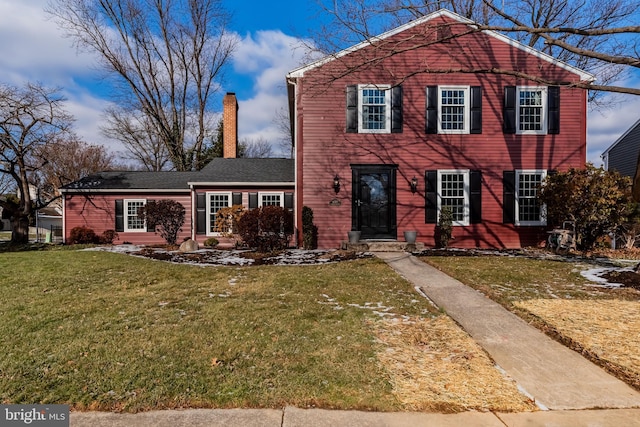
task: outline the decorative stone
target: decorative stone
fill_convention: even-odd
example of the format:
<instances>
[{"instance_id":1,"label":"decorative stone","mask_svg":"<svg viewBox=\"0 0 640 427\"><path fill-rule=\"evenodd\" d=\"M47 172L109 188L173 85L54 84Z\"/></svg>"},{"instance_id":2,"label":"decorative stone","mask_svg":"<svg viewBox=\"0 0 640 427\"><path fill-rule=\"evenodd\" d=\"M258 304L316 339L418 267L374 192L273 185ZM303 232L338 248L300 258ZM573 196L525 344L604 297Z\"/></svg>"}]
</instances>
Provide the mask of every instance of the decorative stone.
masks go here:
<instances>
[{"instance_id":1,"label":"decorative stone","mask_svg":"<svg viewBox=\"0 0 640 427\"><path fill-rule=\"evenodd\" d=\"M191 239L189 239L185 241L180 245L179 250L181 252L193 252L199 250L199 243Z\"/></svg>"}]
</instances>

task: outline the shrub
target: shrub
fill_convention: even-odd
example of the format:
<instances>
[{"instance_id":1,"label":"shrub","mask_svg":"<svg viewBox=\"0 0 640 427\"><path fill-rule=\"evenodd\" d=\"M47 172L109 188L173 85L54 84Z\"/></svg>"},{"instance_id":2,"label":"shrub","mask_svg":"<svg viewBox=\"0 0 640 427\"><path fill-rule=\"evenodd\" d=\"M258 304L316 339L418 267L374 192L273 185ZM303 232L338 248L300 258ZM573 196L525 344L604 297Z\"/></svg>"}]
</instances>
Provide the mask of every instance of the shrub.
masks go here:
<instances>
[{"instance_id":1,"label":"shrub","mask_svg":"<svg viewBox=\"0 0 640 427\"><path fill-rule=\"evenodd\" d=\"M240 218L245 211L244 207L241 205L235 205L219 209L216 214L216 218L214 226L214 231L226 236L232 235L238 229L238 222Z\"/></svg>"},{"instance_id":2,"label":"shrub","mask_svg":"<svg viewBox=\"0 0 640 427\"><path fill-rule=\"evenodd\" d=\"M303 242L303 248L307 250L314 249L317 247L317 233L318 229L316 225L313 224L313 210L307 206L303 206L302 211L302 220Z\"/></svg>"},{"instance_id":3,"label":"shrub","mask_svg":"<svg viewBox=\"0 0 640 427\"><path fill-rule=\"evenodd\" d=\"M94 230L83 226L74 227L70 232L69 244L91 244L98 243L99 239Z\"/></svg>"},{"instance_id":4,"label":"shrub","mask_svg":"<svg viewBox=\"0 0 640 427\"><path fill-rule=\"evenodd\" d=\"M281 207L275 206L266 206L245 212L240 218L238 222L238 232L243 240L249 247L254 248L260 252L271 252L277 250L281 250L286 248L293 232L293 216L289 211Z\"/></svg>"},{"instance_id":5,"label":"shrub","mask_svg":"<svg viewBox=\"0 0 640 427\"><path fill-rule=\"evenodd\" d=\"M207 239L206 239L204 243L204 246L207 247L212 247L210 248L216 247L219 243L218 239L215 238L215 237L211 237Z\"/></svg>"},{"instance_id":6,"label":"shrub","mask_svg":"<svg viewBox=\"0 0 640 427\"><path fill-rule=\"evenodd\" d=\"M138 216L154 227L159 227L159 233L169 245L176 245L177 237L185 220L185 209L182 204L174 200L167 199L158 201L148 201L145 206L138 210Z\"/></svg>"},{"instance_id":7,"label":"shrub","mask_svg":"<svg viewBox=\"0 0 640 427\"><path fill-rule=\"evenodd\" d=\"M443 206L440 212L440 216L438 222L437 232L439 233L436 240L440 247L444 248L448 248L449 243L452 238L453 222L453 216L451 208L448 206Z\"/></svg>"},{"instance_id":8,"label":"shrub","mask_svg":"<svg viewBox=\"0 0 640 427\"><path fill-rule=\"evenodd\" d=\"M113 244L113 242L118 236L117 232L114 230L105 230L99 238L99 242L102 244Z\"/></svg>"}]
</instances>

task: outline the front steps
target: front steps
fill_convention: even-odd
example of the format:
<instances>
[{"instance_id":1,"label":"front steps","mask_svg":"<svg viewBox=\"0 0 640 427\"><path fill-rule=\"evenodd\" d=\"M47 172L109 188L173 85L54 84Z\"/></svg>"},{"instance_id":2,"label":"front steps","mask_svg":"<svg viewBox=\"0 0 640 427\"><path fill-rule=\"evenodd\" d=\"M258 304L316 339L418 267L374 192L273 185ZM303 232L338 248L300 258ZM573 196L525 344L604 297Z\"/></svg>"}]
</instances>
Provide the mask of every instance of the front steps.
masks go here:
<instances>
[{"instance_id":1,"label":"front steps","mask_svg":"<svg viewBox=\"0 0 640 427\"><path fill-rule=\"evenodd\" d=\"M424 243L417 242L412 244L405 242L393 240L362 240L357 243L350 243L344 240L341 244L341 250L349 250L361 252L411 252L422 251L425 247Z\"/></svg>"}]
</instances>

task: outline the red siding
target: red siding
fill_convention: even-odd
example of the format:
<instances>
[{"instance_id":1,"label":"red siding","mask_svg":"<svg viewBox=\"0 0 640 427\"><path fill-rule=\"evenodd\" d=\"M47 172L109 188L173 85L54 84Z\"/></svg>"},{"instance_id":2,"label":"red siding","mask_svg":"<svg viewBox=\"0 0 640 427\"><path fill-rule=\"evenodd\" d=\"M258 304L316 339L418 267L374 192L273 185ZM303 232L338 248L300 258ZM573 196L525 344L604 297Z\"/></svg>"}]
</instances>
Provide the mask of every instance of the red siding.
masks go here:
<instances>
[{"instance_id":1,"label":"red siding","mask_svg":"<svg viewBox=\"0 0 640 427\"><path fill-rule=\"evenodd\" d=\"M297 82L297 165L298 207L305 205L312 208L318 231L320 248L337 247L351 228L351 164L378 164L397 165L397 230L400 237L405 229L419 230L419 241L433 246L434 224L425 224L425 171L440 169L466 169L482 171L482 223L465 227L454 227L454 247L519 247L535 244L545 238L545 230L540 227L517 227L502 223L502 171L517 169L564 169L584 166L586 155L586 91L562 86L560 97L560 135L509 135L502 132L504 87L511 85L541 85L504 75L455 72L447 73L419 73L400 81L396 76L406 76L419 69L448 70L495 67L528 71L544 77L559 78L565 81L577 81L578 76L494 38L481 34L474 34L443 44L407 51L342 77L333 78L347 64L357 63L372 54L374 48L365 48L315 69L309 70ZM403 132L398 134L346 134L345 91L347 84L403 84ZM448 135L430 135L425 132L425 86L446 85L482 86L482 134ZM385 44L399 51L416 34L425 29L417 27L388 39ZM341 192L336 196L332 188L332 180L337 173L341 178ZM418 193L410 193L409 183L413 176L419 179ZM342 203L338 206L330 201L336 198Z\"/></svg>"},{"instance_id":2,"label":"red siding","mask_svg":"<svg viewBox=\"0 0 640 427\"><path fill-rule=\"evenodd\" d=\"M77 194L69 194L65 195L64 207L65 211L64 222L65 242L69 239L70 232L74 227L83 226L93 229L98 236L107 230L115 230L115 200L120 199L139 199L156 200L171 199L180 202L185 208L185 222L178 236L178 243L191 236L191 199L189 193L173 194L126 193L126 194L93 195ZM162 244L167 242L157 233L149 232L118 232L118 236L114 243L121 244L126 242L136 244Z\"/></svg>"}]
</instances>

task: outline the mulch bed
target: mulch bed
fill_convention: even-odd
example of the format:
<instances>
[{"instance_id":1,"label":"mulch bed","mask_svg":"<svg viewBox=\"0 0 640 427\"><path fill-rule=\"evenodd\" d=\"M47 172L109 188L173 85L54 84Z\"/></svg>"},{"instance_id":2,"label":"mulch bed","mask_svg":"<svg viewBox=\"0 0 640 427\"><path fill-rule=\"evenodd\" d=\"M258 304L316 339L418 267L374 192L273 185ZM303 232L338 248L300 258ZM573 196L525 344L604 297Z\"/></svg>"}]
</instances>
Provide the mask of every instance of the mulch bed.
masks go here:
<instances>
[{"instance_id":1,"label":"mulch bed","mask_svg":"<svg viewBox=\"0 0 640 427\"><path fill-rule=\"evenodd\" d=\"M624 271L614 271L603 274L602 277L606 279L612 283L620 283L624 287L633 288L640 291L640 274L636 273L637 272L622 270Z\"/></svg>"}]
</instances>

